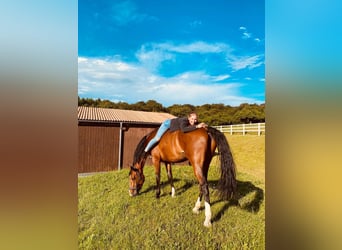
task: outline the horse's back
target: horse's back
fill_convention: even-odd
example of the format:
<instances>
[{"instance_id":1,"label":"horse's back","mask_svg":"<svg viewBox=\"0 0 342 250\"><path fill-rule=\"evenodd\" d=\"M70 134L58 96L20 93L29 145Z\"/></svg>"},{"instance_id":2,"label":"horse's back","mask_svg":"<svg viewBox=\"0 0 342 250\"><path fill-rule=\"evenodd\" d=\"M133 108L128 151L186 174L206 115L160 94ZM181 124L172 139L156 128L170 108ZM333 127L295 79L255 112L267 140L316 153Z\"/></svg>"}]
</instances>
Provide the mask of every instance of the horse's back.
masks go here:
<instances>
[{"instance_id":1,"label":"horse's back","mask_svg":"<svg viewBox=\"0 0 342 250\"><path fill-rule=\"evenodd\" d=\"M208 148L208 144L211 140L211 139L205 129L197 129L193 131L185 133L180 130L174 131L173 132L167 131L162 137L159 143L156 148L159 154L164 161L170 160L170 162L176 161L180 161L191 158L195 151L197 153L205 154L207 150L212 150L212 145L210 144Z\"/></svg>"}]
</instances>

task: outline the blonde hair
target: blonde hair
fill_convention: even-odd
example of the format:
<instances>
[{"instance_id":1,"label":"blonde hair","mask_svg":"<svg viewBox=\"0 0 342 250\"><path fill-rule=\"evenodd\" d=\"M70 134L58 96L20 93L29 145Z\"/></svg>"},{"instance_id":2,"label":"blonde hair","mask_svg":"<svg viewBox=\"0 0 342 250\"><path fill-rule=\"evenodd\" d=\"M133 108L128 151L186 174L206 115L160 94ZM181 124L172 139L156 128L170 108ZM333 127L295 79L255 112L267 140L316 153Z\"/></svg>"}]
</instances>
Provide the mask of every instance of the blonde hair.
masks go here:
<instances>
[{"instance_id":1,"label":"blonde hair","mask_svg":"<svg viewBox=\"0 0 342 250\"><path fill-rule=\"evenodd\" d=\"M189 117L193 115L199 116L198 115L195 111L193 111L189 113L188 116Z\"/></svg>"}]
</instances>

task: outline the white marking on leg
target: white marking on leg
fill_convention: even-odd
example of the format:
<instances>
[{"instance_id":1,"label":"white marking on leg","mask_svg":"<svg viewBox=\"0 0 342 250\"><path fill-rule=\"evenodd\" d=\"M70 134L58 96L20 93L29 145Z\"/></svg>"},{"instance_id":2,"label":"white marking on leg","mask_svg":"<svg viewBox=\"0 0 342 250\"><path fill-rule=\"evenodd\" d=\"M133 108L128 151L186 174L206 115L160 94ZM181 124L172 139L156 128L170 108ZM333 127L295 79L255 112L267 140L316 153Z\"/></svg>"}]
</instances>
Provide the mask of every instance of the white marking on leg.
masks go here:
<instances>
[{"instance_id":1,"label":"white marking on leg","mask_svg":"<svg viewBox=\"0 0 342 250\"><path fill-rule=\"evenodd\" d=\"M175 188L173 186L171 189L171 196L174 197L175 197Z\"/></svg>"},{"instance_id":2,"label":"white marking on leg","mask_svg":"<svg viewBox=\"0 0 342 250\"><path fill-rule=\"evenodd\" d=\"M201 206L201 201L199 196L195 204L195 208L194 206L193 211L195 214L199 214L199 210Z\"/></svg>"},{"instance_id":3,"label":"white marking on leg","mask_svg":"<svg viewBox=\"0 0 342 250\"><path fill-rule=\"evenodd\" d=\"M210 227L211 225L211 207L209 203L205 202L205 217L204 226L206 227Z\"/></svg>"}]
</instances>

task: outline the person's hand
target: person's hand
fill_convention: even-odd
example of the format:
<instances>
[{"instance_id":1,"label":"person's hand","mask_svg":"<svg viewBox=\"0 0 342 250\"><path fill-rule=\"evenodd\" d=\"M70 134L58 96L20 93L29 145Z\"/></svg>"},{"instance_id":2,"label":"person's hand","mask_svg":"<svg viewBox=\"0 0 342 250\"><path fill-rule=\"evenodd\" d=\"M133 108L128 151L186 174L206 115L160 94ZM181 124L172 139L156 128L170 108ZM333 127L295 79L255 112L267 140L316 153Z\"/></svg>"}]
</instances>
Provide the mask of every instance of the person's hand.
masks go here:
<instances>
[{"instance_id":1,"label":"person's hand","mask_svg":"<svg viewBox=\"0 0 342 250\"><path fill-rule=\"evenodd\" d=\"M202 122L198 124L197 123L196 128L207 128L208 126L208 125Z\"/></svg>"}]
</instances>

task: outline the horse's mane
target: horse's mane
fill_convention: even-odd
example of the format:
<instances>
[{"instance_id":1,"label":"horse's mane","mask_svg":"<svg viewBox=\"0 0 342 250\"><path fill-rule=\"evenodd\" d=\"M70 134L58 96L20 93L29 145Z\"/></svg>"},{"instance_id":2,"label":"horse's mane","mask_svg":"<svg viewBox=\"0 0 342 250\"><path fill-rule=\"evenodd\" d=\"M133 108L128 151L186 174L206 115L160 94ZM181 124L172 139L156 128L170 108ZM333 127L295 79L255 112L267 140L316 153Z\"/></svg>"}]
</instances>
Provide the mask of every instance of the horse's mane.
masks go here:
<instances>
[{"instance_id":1,"label":"horse's mane","mask_svg":"<svg viewBox=\"0 0 342 250\"><path fill-rule=\"evenodd\" d=\"M148 142L148 140L149 136L155 131L152 131L143 137L138 144L135 150L133 160L133 164L140 162L141 159L144 152L144 150Z\"/></svg>"}]
</instances>

